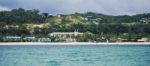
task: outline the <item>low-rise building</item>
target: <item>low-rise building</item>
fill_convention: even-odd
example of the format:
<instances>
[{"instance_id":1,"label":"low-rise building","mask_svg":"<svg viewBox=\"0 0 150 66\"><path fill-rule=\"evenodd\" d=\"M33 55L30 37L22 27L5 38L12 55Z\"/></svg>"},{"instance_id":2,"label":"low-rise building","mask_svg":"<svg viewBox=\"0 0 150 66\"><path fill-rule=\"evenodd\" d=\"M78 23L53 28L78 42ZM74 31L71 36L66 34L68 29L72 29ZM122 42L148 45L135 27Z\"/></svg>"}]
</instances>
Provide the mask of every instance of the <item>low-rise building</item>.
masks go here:
<instances>
[{"instance_id":1,"label":"low-rise building","mask_svg":"<svg viewBox=\"0 0 150 66\"><path fill-rule=\"evenodd\" d=\"M97 24L101 23L103 19L99 18L93 18L93 16L87 16L86 15L85 20L92 22L93 24Z\"/></svg>"},{"instance_id":2,"label":"low-rise building","mask_svg":"<svg viewBox=\"0 0 150 66\"><path fill-rule=\"evenodd\" d=\"M37 38L35 37L25 37L24 36L23 41L28 42L36 42L37 40Z\"/></svg>"},{"instance_id":3,"label":"low-rise building","mask_svg":"<svg viewBox=\"0 0 150 66\"><path fill-rule=\"evenodd\" d=\"M106 42L106 38L102 37L101 38L97 38L96 41L97 42Z\"/></svg>"},{"instance_id":4,"label":"low-rise building","mask_svg":"<svg viewBox=\"0 0 150 66\"><path fill-rule=\"evenodd\" d=\"M149 42L149 38L142 38L140 39L136 40L139 42Z\"/></svg>"},{"instance_id":5,"label":"low-rise building","mask_svg":"<svg viewBox=\"0 0 150 66\"><path fill-rule=\"evenodd\" d=\"M51 42L51 39L49 38L38 38L38 42Z\"/></svg>"},{"instance_id":6,"label":"low-rise building","mask_svg":"<svg viewBox=\"0 0 150 66\"><path fill-rule=\"evenodd\" d=\"M76 39L70 38L66 38L65 41L68 42L76 42L78 40Z\"/></svg>"},{"instance_id":7,"label":"low-rise building","mask_svg":"<svg viewBox=\"0 0 150 66\"><path fill-rule=\"evenodd\" d=\"M116 42L128 42L128 39L118 38L117 38Z\"/></svg>"},{"instance_id":8,"label":"low-rise building","mask_svg":"<svg viewBox=\"0 0 150 66\"><path fill-rule=\"evenodd\" d=\"M48 34L51 36L62 38L66 38L79 35L83 35L83 33L78 32L74 31L76 32L55 32Z\"/></svg>"},{"instance_id":9,"label":"low-rise building","mask_svg":"<svg viewBox=\"0 0 150 66\"><path fill-rule=\"evenodd\" d=\"M146 23L146 24L150 23L150 18L143 18L139 20L141 21L140 22Z\"/></svg>"},{"instance_id":10,"label":"low-rise building","mask_svg":"<svg viewBox=\"0 0 150 66\"><path fill-rule=\"evenodd\" d=\"M22 41L22 38L19 36L5 36L7 37L3 37L3 41L10 42L15 42Z\"/></svg>"},{"instance_id":11,"label":"low-rise building","mask_svg":"<svg viewBox=\"0 0 150 66\"><path fill-rule=\"evenodd\" d=\"M95 19L91 19L90 21L95 24L98 24L102 22L102 19L101 18L97 18Z\"/></svg>"},{"instance_id":12,"label":"low-rise building","mask_svg":"<svg viewBox=\"0 0 150 66\"><path fill-rule=\"evenodd\" d=\"M109 42L117 42L117 38L111 38L110 37Z\"/></svg>"},{"instance_id":13,"label":"low-rise building","mask_svg":"<svg viewBox=\"0 0 150 66\"><path fill-rule=\"evenodd\" d=\"M87 16L86 15L85 20L89 21L94 17L90 16Z\"/></svg>"}]
</instances>

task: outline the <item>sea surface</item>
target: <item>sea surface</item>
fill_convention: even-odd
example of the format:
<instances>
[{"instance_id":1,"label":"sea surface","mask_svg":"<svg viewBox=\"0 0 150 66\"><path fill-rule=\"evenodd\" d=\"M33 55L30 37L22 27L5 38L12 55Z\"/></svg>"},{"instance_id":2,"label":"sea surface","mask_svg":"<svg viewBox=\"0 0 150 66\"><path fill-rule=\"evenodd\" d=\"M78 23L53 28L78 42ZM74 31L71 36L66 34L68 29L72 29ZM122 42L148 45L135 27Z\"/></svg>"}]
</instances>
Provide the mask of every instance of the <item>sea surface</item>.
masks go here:
<instances>
[{"instance_id":1,"label":"sea surface","mask_svg":"<svg viewBox=\"0 0 150 66\"><path fill-rule=\"evenodd\" d=\"M150 46L112 46L106 46L100 45L96 46L48 46L44 45L46 46L0 46L0 66L150 66Z\"/></svg>"}]
</instances>

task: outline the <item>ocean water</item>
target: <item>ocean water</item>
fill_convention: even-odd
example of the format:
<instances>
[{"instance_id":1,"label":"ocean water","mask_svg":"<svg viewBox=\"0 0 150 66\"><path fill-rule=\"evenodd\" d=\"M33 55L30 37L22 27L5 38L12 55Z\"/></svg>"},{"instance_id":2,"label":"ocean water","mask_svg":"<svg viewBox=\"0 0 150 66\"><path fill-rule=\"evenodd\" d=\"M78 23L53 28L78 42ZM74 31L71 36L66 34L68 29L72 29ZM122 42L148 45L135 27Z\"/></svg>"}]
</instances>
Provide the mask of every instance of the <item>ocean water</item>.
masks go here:
<instances>
[{"instance_id":1,"label":"ocean water","mask_svg":"<svg viewBox=\"0 0 150 66\"><path fill-rule=\"evenodd\" d=\"M0 66L150 66L150 46L104 46L101 45L97 46L0 46Z\"/></svg>"}]
</instances>

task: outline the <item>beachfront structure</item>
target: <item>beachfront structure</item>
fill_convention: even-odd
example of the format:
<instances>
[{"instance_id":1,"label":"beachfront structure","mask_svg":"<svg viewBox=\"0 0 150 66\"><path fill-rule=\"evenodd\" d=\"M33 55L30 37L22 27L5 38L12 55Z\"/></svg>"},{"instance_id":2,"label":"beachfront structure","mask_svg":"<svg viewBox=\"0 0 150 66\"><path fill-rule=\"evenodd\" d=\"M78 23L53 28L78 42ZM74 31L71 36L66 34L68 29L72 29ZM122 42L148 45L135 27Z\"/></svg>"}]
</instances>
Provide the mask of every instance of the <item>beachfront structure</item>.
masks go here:
<instances>
[{"instance_id":1,"label":"beachfront structure","mask_svg":"<svg viewBox=\"0 0 150 66\"><path fill-rule=\"evenodd\" d=\"M55 37L55 40L53 41L60 42L76 42L78 40L74 38L79 35L80 36L84 34L85 33L81 33L75 30L75 32L53 32L49 34L50 36Z\"/></svg>"},{"instance_id":2,"label":"beachfront structure","mask_svg":"<svg viewBox=\"0 0 150 66\"><path fill-rule=\"evenodd\" d=\"M51 39L49 38L38 38L38 42L51 42Z\"/></svg>"},{"instance_id":3,"label":"beachfront structure","mask_svg":"<svg viewBox=\"0 0 150 66\"><path fill-rule=\"evenodd\" d=\"M37 38L35 37L25 37L24 36L23 41L32 42L36 42Z\"/></svg>"},{"instance_id":4,"label":"beachfront structure","mask_svg":"<svg viewBox=\"0 0 150 66\"><path fill-rule=\"evenodd\" d=\"M50 36L59 37L65 38L73 36L82 35L84 34L79 32L74 31L76 32L54 32L49 34Z\"/></svg>"},{"instance_id":5,"label":"beachfront structure","mask_svg":"<svg viewBox=\"0 0 150 66\"><path fill-rule=\"evenodd\" d=\"M3 37L3 41L9 42L7 41L12 42L17 42L22 40L20 36L5 36L7 37Z\"/></svg>"},{"instance_id":6,"label":"beachfront structure","mask_svg":"<svg viewBox=\"0 0 150 66\"><path fill-rule=\"evenodd\" d=\"M128 40L129 39L117 38L116 42L127 42Z\"/></svg>"},{"instance_id":7,"label":"beachfront structure","mask_svg":"<svg viewBox=\"0 0 150 66\"><path fill-rule=\"evenodd\" d=\"M67 38L66 37L65 42L76 42L78 40L76 39L71 38Z\"/></svg>"},{"instance_id":8,"label":"beachfront structure","mask_svg":"<svg viewBox=\"0 0 150 66\"><path fill-rule=\"evenodd\" d=\"M150 40L149 38L142 38L137 40L139 42L149 42Z\"/></svg>"}]
</instances>

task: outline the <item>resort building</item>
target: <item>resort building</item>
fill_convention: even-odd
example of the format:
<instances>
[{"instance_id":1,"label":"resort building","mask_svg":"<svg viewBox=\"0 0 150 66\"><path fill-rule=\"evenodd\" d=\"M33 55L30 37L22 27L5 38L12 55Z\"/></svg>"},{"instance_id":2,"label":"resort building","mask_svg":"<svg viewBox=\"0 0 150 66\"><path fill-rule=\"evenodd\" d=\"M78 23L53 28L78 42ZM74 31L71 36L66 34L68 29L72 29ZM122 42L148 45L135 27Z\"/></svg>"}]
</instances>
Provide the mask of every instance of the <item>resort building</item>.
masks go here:
<instances>
[{"instance_id":1,"label":"resort building","mask_svg":"<svg viewBox=\"0 0 150 66\"><path fill-rule=\"evenodd\" d=\"M49 38L38 38L38 42L51 42L51 39Z\"/></svg>"},{"instance_id":2,"label":"resort building","mask_svg":"<svg viewBox=\"0 0 150 66\"><path fill-rule=\"evenodd\" d=\"M7 37L3 37L3 41L9 42L7 41L12 42L17 42L22 40L20 36L5 36Z\"/></svg>"},{"instance_id":3,"label":"resort building","mask_svg":"<svg viewBox=\"0 0 150 66\"><path fill-rule=\"evenodd\" d=\"M37 38L33 37L24 37L23 40L29 42L36 42Z\"/></svg>"},{"instance_id":4,"label":"resort building","mask_svg":"<svg viewBox=\"0 0 150 66\"><path fill-rule=\"evenodd\" d=\"M128 40L129 39L117 38L116 42L127 42Z\"/></svg>"},{"instance_id":5,"label":"resort building","mask_svg":"<svg viewBox=\"0 0 150 66\"><path fill-rule=\"evenodd\" d=\"M79 35L80 35L80 36L84 34L85 33L81 33L75 30L75 32L53 32L48 35L55 37L55 40L53 41L58 42L76 42L78 40L74 38Z\"/></svg>"},{"instance_id":6,"label":"resort building","mask_svg":"<svg viewBox=\"0 0 150 66\"><path fill-rule=\"evenodd\" d=\"M150 40L149 38L142 38L137 40L139 42L149 42Z\"/></svg>"},{"instance_id":7,"label":"resort building","mask_svg":"<svg viewBox=\"0 0 150 66\"><path fill-rule=\"evenodd\" d=\"M76 39L71 38L67 38L66 37L65 42L76 42L78 40Z\"/></svg>"},{"instance_id":8,"label":"resort building","mask_svg":"<svg viewBox=\"0 0 150 66\"><path fill-rule=\"evenodd\" d=\"M83 35L84 34L76 31L74 32L54 32L49 34L50 36L59 37L65 38L75 36L79 35Z\"/></svg>"}]
</instances>

